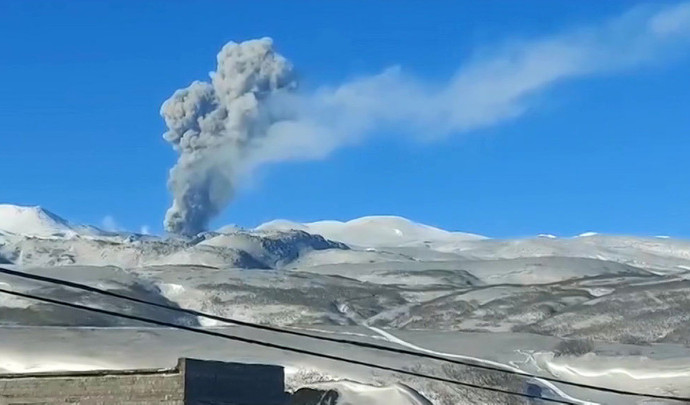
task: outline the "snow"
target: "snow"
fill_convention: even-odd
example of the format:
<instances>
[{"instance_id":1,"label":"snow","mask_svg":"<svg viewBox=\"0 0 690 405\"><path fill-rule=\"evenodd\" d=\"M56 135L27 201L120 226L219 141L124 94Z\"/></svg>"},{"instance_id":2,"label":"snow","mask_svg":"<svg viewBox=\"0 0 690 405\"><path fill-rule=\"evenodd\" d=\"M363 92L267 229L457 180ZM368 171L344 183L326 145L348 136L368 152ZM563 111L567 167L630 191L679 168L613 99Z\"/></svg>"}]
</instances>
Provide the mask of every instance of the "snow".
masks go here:
<instances>
[{"instance_id":1,"label":"snow","mask_svg":"<svg viewBox=\"0 0 690 405\"><path fill-rule=\"evenodd\" d=\"M366 217L346 222L326 221L304 224L276 220L253 229L227 227L186 239L104 232L92 227L75 225L41 208L2 205L0 209L0 260L9 261L12 268L83 283L153 301L243 320L363 340L492 365L509 370L558 376L575 381L649 391L662 387L682 394L690 385L690 326L690 241L668 238L591 234L585 237L557 238L546 235L523 239L490 239L471 234L450 232L397 217ZM289 389L308 387L338 391L341 404L422 404L503 403L505 398L360 368L206 339L84 314L0 295L0 368L9 371L35 371L133 367L166 367L178 355L244 361L269 361L289 367ZM0 276L1 287L79 301L103 308L122 308L131 313L261 338L346 354L441 375L457 376L481 383L492 377L472 370L455 371L429 362L320 344L234 327L206 318L142 308L57 287ZM611 397L531 379L547 393L579 403L627 403ZM562 338L593 340L601 351L581 356L554 356L555 348ZM524 390L524 380L496 381L516 390Z\"/></svg>"},{"instance_id":2,"label":"snow","mask_svg":"<svg viewBox=\"0 0 690 405\"><path fill-rule=\"evenodd\" d=\"M0 294L0 307L9 308L28 308L33 302L27 299L10 295ZM7 289L11 289L12 286L9 284L4 282L0 282L0 288Z\"/></svg>"},{"instance_id":3,"label":"snow","mask_svg":"<svg viewBox=\"0 0 690 405\"><path fill-rule=\"evenodd\" d=\"M690 366L688 366L687 359L651 359L645 356L599 356L593 353L580 357L554 357L552 353L545 352L534 354L534 360L539 366L560 378L565 378L571 381L582 382L598 381L598 384L613 388L625 390L635 386L634 390L662 395L669 395L668 387L681 386L690 380ZM690 391L685 387L677 391L673 395L687 396Z\"/></svg>"},{"instance_id":4,"label":"snow","mask_svg":"<svg viewBox=\"0 0 690 405\"><path fill-rule=\"evenodd\" d=\"M470 233L450 232L426 225L417 223L401 217L393 216L368 216L346 222L334 221L323 221L301 224L283 220L272 221L261 225L256 229L286 230L293 229L321 235L328 239L342 242L351 245L373 247L386 247L403 246L411 244L419 244L432 241L459 241L484 239L484 237Z\"/></svg>"},{"instance_id":5,"label":"snow","mask_svg":"<svg viewBox=\"0 0 690 405\"><path fill-rule=\"evenodd\" d=\"M379 387L358 383L351 381L338 381L336 382L325 382L308 385L305 387L323 390L333 390L339 392L338 405L379 405L384 404L407 405L427 405L431 403L423 397L417 392L402 384L396 384L388 386Z\"/></svg>"},{"instance_id":6,"label":"snow","mask_svg":"<svg viewBox=\"0 0 690 405\"><path fill-rule=\"evenodd\" d=\"M32 207L27 207L4 204L0 204L0 231L16 234L31 236L48 237L56 235L68 235L76 233L67 221L48 211L36 206Z\"/></svg>"},{"instance_id":7,"label":"snow","mask_svg":"<svg viewBox=\"0 0 690 405\"><path fill-rule=\"evenodd\" d=\"M524 370L492 361L481 359L474 357L441 352L431 350L412 344L378 328L368 327L373 331L383 336L390 341L419 352L431 354L443 357L468 361L513 372L520 374L525 374ZM558 398L577 404L586 405L594 405L594 403L587 401L582 401L568 395L562 391L553 383L537 378L532 381L536 382L555 393Z\"/></svg>"},{"instance_id":8,"label":"snow","mask_svg":"<svg viewBox=\"0 0 690 405\"><path fill-rule=\"evenodd\" d=\"M594 232L585 232L578 235L576 236L579 237L590 237L598 235L598 233Z\"/></svg>"},{"instance_id":9,"label":"snow","mask_svg":"<svg viewBox=\"0 0 690 405\"><path fill-rule=\"evenodd\" d=\"M0 370L18 372L68 370L142 368L165 368L173 366L178 356L233 361L280 364L286 366L286 386L291 391L306 387L337 390L347 400L367 401L373 405L403 404L427 405L421 397L425 397L435 405L450 405L506 403L506 398L472 390L457 390L451 386L410 377L254 346L186 332L160 328L37 328L16 327L0 329ZM396 338L413 346L455 357L465 356L470 360L485 360L525 371L548 374L549 362L554 362L553 372L558 366L570 365L575 372L558 376L580 382L613 386L626 390L659 392L658 386L676 390L675 395L690 395L687 376L682 375L690 359L690 349L663 345L641 350L646 352L640 356L605 355L555 358L549 351L535 351L553 346L553 338L507 333L483 334L471 333L461 334L438 331L397 331ZM353 347L321 343L283 336L271 336L236 327L215 330L223 333L252 338L267 339L274 342L314 350L337 353L346 357L394 367L400 367L479 384L491 382L487 375L458 367L458 374L436 362L405 356L394 355ZM621 405L633 403L629 398L557 385L558 394L574 398L573 402ZM339 327L321 331L311 329L310 333L353 339L352 328ZM622 368L645 374L645 379L621 378L614 370ZM502 388L513 389L521 379L517 377L499 381ZM382 344L375 336L359 333L357 339ZM597 377L587 377L587 370L597 370ZM403 402L387 401L386 394ZM606 376L607 370L611 370L611 377Z\"/></svg>"},{"instance_id":10,"label":"snow","mask_svg":"<svg viewBox=\"0 0 690 405\"><path fill-rule=\"evenodd\" d=\"M53 213L39 206L22 206L6 204L0 204L0 234L4 233L8 234L21 235L25 237L58 238L67 238L77 236L103 236L112 235L112 233L104 231L93 226L75 225Z\"/></svg>"}]
</instances>

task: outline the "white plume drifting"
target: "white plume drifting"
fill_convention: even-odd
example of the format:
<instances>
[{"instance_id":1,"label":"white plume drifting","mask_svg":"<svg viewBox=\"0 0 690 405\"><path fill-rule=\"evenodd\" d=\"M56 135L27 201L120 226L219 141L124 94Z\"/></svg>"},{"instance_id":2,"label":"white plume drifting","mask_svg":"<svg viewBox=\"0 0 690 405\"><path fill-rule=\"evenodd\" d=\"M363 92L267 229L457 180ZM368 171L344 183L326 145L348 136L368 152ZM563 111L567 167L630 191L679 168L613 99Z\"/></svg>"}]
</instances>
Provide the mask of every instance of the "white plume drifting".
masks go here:
<instances>
[{"instance_id":1,"label":"white plume drifting","mask_svg":"<svg viewBox=\"0 0 690 405\"><path fill-rule=\"evenodd\" d=\"M217 58L219 67L211 76L211 83L195 82L185 89L178 90L162 105L161 112L168 127L164 137L180 154L180 158L170 174L169 187L174 197L173 205L166 214L165 229L171 233L194 234L204 229L210 218L218 214L233 196L235 179L242 163L247 159L257 139L264 137L269 127L276 119L263 105L270 94L292 87L292 67L285 58L273 52L271 39L266 38L237 44L232 42L223 47Z\"/></svg>"},{"instance_id":2,"label":"white plume drifting","mask_svg":"<svg viewBox=\"0 0 690 405\"><path fill-rule=\"evenodd\" d=\"M528 110L530 97L562 80L597 73L609 73L646 64L653 64L667 58L690 43L690 2L663 8L637 8L600 25L538 40L513 43L487 55L475 58L461 67L451 79L440 83L426 82L404 74L400 68L391 68L378 75L362 78L334 87L325 87L308 94L298 92L290 63L273 50L272 41L267 38L239 43L229 43L219 53L217 71L211 74L211 83L195 82L185 89L179 90L163 104L161 112L169 129L164 136L181 155L170 175L169 186L174 198L165 220L166 231L192 235L204 229L210 219L219 213L231 200L238 180L265 163L322 158L337 148L383 130L392 130L397 134L431 139L486 127L520 116Z\"/></svg>"}]
</instances>

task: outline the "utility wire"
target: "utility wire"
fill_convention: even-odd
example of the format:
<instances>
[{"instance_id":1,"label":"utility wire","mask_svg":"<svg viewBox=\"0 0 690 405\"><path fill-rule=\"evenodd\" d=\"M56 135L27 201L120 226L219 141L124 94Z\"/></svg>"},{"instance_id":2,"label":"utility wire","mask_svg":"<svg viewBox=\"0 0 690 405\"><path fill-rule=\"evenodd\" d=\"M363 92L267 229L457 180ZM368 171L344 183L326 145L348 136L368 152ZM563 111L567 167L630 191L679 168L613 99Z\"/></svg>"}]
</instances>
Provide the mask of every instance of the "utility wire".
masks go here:
<instances>
[{"instance_id":1,"label":"utility wire","mask_svg":"<svg viewBox=\"0 0 690 405\"><path fill-rule=\"evenodd\" d=\"M86 285L61 279L12 270L0 267L0 273L41 282L55 284L102 295L196 316L255 329L319 340L406 355L441 361L459 365L520 376L526 378L534 378L575 387L622 395L668 400L690 402L690 398L655 394L646 394L587 384L572 382L551 377L535 375L530 373L502 368L473 362L454 359L448 357L410 350L395 348L359 341L315 335L298 331L222 317L208 313L173 306L154 302L109 291Z\"/></svg>"},{"instance_id":2,"label":"utility wire","mask_svg":"<svg viewBox=\"0 0 690 405\"><path fill-rule=\"evenodd\" d=\"M571 405L578 405L577 403L559 399L547 398L530 394L511 391L498 388L459 381L443 377L424 374L402 369L361 361L344 357L307 350L238 336L224 334L214 331L202 329L144 317L126 314L50 298L0 288L0 293L8 294L14 296L67 307L151 324L198 333L230 340L286 351L367 367L431 380L439 382L508 395L537 399L547 402Z\"/></svg>"}]
</instances>

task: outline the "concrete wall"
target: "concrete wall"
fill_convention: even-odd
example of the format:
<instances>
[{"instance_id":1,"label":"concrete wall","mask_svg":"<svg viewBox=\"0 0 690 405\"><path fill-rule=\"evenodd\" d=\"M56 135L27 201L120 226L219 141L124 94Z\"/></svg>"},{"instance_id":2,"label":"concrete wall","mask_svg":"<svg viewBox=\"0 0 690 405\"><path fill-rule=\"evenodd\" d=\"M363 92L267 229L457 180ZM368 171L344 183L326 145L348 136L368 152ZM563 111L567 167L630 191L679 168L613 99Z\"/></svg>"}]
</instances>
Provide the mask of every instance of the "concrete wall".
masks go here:
<instances>
[{"instance_id":1,"label":"concrete wall","mask_svg":"<svg viewBox=\"0 0 690 405\"><path fill-rule=\"evenodd\" d=\"M183 377L178 371L163 373L140 374L68 375L38 375L31 377L14 377L6 378L0 377L0 405L21 404L69 404L96 405L111 404L142 405L183 405Z\"/></svg>"},{"instance_id":2,"label":"concrete wall","mask_svg":"<svg viewBox=\"0 0 690 405\"><path fill-rule=\"evenodd\" d=\"M176 368L167 370L137 370L26 374L0 375L0 405L57 404L108 405L112 404L139 405L286 405L290 397L284 392L284 371L280 366L231 363L185 359L180 359Z\"/></svg>"}]
</instances>

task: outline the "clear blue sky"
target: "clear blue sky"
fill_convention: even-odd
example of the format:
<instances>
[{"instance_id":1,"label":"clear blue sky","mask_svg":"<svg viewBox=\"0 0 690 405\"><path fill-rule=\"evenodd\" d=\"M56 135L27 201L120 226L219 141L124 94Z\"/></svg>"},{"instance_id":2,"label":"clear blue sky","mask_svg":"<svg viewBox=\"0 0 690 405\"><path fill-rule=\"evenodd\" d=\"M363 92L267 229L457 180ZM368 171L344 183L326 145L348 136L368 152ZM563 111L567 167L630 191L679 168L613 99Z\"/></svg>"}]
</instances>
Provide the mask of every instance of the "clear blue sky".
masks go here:
<instances>
[{"instance_id":1,"label":"clear blue sky","mask_svg":"<svg viewBox=\"0 0 690 405\"><path fill-rule=\"evenodd\" d=\"M394 2L302 2L138 1L0 2L0 170L3 174L0 202L43 206L71 221L98 224L109 214L123 227L134 231L146 224L158 233L170 198L164 183L177 156L161 137L166 128L158 113L161 103L175 90L215 69L215 55L225 42L271 36L278 50L294 63L306 88L339 82L398 64L421 78L449 77L475 51L518 38L531 39L599 23L634 7L633 1L505 1ZM680 57L657 65L629 68L612 74L587 76L558 83L539 95L539 106L515 120L430 143L379 137L339 150L325 160L277 165L264 170L251 187L244 190L213 226L232 223L250 227L274 218L308 221L386 214L398 215L440 227L500 237L552 233L565 236L592 230L608 233L690 235L690 58Z\"/></svg>"}]
</instances>

